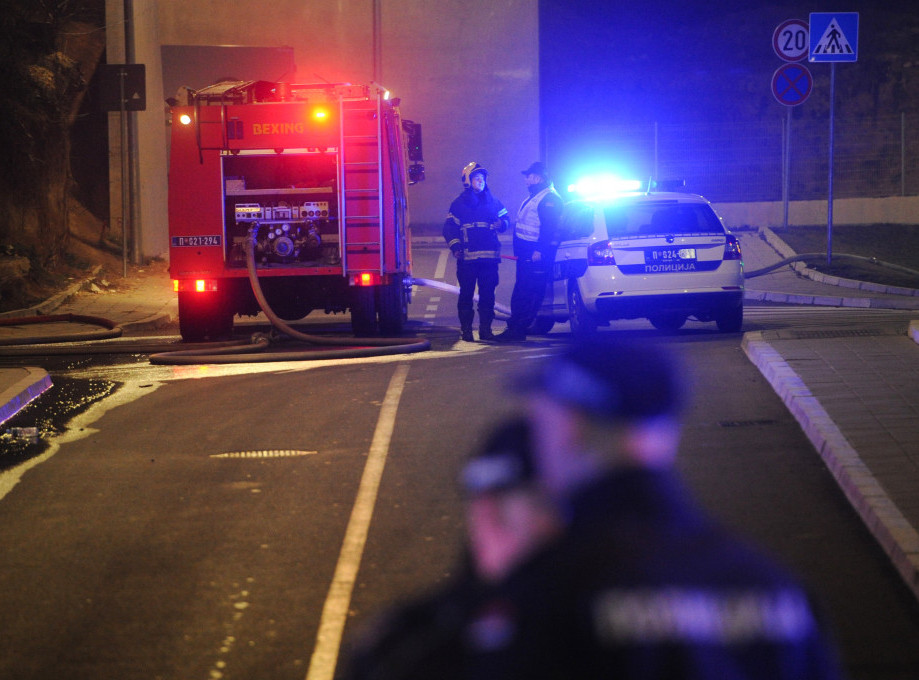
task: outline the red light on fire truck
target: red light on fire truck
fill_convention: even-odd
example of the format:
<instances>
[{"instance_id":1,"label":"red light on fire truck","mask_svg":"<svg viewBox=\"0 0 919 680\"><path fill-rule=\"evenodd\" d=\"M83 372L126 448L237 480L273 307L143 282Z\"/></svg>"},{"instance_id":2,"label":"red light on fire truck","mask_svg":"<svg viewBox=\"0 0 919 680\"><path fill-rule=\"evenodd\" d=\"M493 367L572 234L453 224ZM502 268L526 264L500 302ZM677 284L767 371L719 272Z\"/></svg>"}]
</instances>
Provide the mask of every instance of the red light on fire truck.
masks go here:
<instances>
[{"instance_id":1,"label":"red light on fire truck","mask_svg":"<svg viewBox=\"0 0 919 680\"><path fill-rule=\"evenodd\" d=\"M192 120L191 116L187 114L181 114L179 117L179 122L183 125L187 125L191 124Z\"/></svg>"},{"instance_id":2,"label":"red light on fire truck","mask_svg":"<svg viewBox=\"0 0 919 680\"><path fill-rule=\"evenodd\" d=\"M329 113L327 109L322 108L318 108L313 110L312 115L313 118L318 121L323 121L329 118Z\"/></svg>"},{"instance_id":3,"label":"red light on fire truck","mask_svg":"<svg viewBox=\"0 0 919 680\"><path fill-rule=\"evenodd\" d=\"M351 276L351 285L356 286L371 286L380 285L382 280L381 275L377 272L360 272Z\"/></svg>"},{"instance_id":4,"label":"red light on fire truck","mask_svg":"<svg viewBox=\"0 0 919 680\"><path fill-rule=\"evenodd\" d=\"M215 280L204 280L200 279L190 280L178 280L173 280L173 286L174 292L213 292L218 290L218 282Z\"/></svg>"}]
</instances>

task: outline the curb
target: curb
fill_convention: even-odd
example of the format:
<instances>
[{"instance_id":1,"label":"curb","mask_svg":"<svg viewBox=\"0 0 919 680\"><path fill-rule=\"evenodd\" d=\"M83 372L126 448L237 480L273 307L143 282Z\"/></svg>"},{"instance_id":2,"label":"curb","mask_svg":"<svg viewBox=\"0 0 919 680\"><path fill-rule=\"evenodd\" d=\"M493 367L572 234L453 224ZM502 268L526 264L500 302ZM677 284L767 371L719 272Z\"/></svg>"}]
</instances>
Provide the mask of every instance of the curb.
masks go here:
<instances>
[{"instance_id":1,"label":"curb","mask_svg":"<svg viewBox=\"0 0 919 680\"><path fill-rule=\"evenodd\" d=\"M744 333L742 347L748 358L760 371L795 418L833 475L848 500L889 557L913 595L919 600L919 535L888 497L863 461L798 375L772 346L764 339L761 331ZM919 343L919 321L910 323L910 336Z\"/></svg>"},{"instance_id":2,"label":"curb","mask_svg":"<svg viewBox=\"0 0 919 680\"><path fill-rule=\"evenodd\" d=\"M892 286L844 278L823 273L808 267L802 262L797 262L790 265L797 273L816 282L846 288L850 288L870 292L911 297L919 297L919 289L896 286ZM767 243L780 255L784 258L794 257L798 254L769 227L763 227L760 232Z\"/></svg>"},{"instance_id":3,"label":"curb","mask_svg":"<svg viewBox=\"0 0 919 680\"><path fill-rule=\"evenodd\" d=\"M94 268L86 278L71 285L46 300L28 308L4 312L0 312L0 318L10 318L49 315L72 298L89 287L103 267L99 265Z\"/></svg>"},{"instance_id":4,"label":"curb","mask_svg":"<svg viewBox=\"0 0 919 680\"><path fill-rule=\"evenodd\" d=\"M0 391L0 423L4 423L52 386L51 378L45 370L37 367L24 367L3 369L6 374L11 375L19 373L18 377L14 378L12 384Z\"/></svg>"}]
</instances>

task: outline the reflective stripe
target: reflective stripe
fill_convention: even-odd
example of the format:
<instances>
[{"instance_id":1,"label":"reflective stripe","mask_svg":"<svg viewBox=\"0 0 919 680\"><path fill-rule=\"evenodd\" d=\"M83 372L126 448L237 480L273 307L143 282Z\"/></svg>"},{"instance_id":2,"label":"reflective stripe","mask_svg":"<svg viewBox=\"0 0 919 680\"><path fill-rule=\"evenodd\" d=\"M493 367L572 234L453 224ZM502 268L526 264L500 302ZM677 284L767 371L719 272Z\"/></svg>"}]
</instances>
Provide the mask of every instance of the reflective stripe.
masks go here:
<instances>
[{"instance_id":1,"label":"reflective stripe","mask_svg":"<svg viewBox=\"0 0 919 680\"><path fill-rule=\"evenodd\" d=\"M793 590L769 591L724 591L674 589L647 589L606 591L594 603L595 627L600 638L612 643L681 643L746 644L758 642L796 643L813 632L815 625L808 603L801 593Z\"/></svg>"},{"instance_id":2,"label":"reflective stripe","mask_svg":"<svg viewBox=\"0 0 919 680\"><path fill-rule=\"evenodd\" d=\"M540 230L540 222L538 212L538 206L548 193L555 192L551 184L550 185L524 202L518 211L516 222L515 233L517 237L523 240L535 242L539 240Z\"/></svg>"},{"instance_id":3,"label":"reflective stripe","mask_svg":"<svg viewBox=\"0 0 919 680\"><path fill-rule=\"evenodd\" d=\"M466 261L478 259L500 259L500 251L495 250L493 251L467 251L463 254Z\"/></svg>"}]
</instances>

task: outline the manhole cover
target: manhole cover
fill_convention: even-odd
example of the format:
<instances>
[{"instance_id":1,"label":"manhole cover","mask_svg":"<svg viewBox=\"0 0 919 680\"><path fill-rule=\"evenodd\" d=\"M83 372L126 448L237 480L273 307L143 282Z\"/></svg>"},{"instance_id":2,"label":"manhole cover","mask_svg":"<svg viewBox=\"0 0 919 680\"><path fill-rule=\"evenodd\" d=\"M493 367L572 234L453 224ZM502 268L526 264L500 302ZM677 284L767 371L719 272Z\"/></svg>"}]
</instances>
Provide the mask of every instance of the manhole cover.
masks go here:
<instances>
[{"instance_id":1,"label":"manhole cover","mask_svg":"<svg viewBox=\"0 0 919 680\"><path fill-rule=\"evenodd\" d=\"M317 451L289 450L254 450L252 451L246 451L228 452L217 454L213 454L209 457L220 459L259 459L280 458L299 457L317 454Z\"/></svg>"}]
</instances>

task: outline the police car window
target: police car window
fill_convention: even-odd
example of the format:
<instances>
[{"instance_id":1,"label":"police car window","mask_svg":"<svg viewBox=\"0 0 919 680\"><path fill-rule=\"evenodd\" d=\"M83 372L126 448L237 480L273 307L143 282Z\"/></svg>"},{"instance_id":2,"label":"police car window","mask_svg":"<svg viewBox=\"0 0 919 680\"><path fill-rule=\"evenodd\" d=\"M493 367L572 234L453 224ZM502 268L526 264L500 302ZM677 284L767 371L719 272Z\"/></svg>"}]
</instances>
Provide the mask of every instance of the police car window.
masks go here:
<instances>
[{"instance_id":1,"label":"police car window","mask_svg":"<svg viewBox=\"0 0 919 680\"><path fill-rule=\"evenodd\" d=\"M682 234L723 233L723 228L717 217L707 204L669 203L646 202L624 206L609 206L605 212L609 238L628 236L652 236Z\"/></svg>"}]
</instances>

